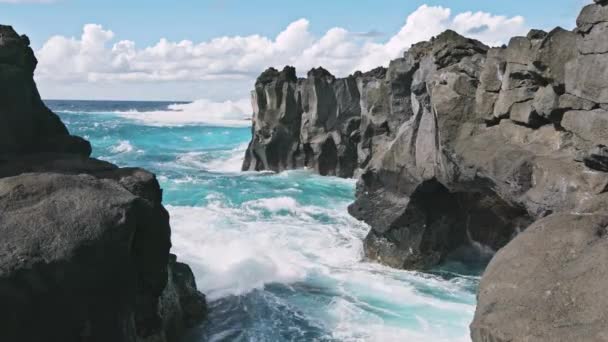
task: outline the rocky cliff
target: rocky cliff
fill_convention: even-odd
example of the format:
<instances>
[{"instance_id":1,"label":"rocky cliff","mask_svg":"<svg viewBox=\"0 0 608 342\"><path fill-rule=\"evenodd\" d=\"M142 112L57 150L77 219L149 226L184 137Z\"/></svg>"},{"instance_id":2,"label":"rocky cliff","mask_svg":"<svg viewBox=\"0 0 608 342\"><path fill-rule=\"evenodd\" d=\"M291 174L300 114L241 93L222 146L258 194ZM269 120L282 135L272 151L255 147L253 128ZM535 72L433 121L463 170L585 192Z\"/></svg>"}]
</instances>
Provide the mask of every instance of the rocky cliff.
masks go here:
<instances>
[{"instance_id":1,"label":"rocky cliff","mask_svg":"<svg viewBox=\"0 0 608 342\"><path fill-rule=\"evenodd\" d=\"M169 252L171 246L169 216L162 204L162 192L154 175L142 169L122 169L105 162L89 158L91 147L84 139L70 135L60 119L46 107L40 98L33 79L33 73L37 63L26 36L18 36L10 26L0 26L0 184L0 334L1 341L147 341L162 342L177 341L186 328L200 321L206 315L205 297L197 291L192 273L187 265L179 263Z\"/></svg>"},{"instance_id":2,"label":"rocky cliff","mask_svg":"<svg viewBox=\"0 0 608 342\"><path fill-rule=\"evenodd\" d=\"M243 170L281 170L306 167L324 175L358 178L356 199L348 211L372 227L364 243L367 257L394 267L409 269L427 269L479 243L498 251L488 267L480 285L478 310L471 328L474 341L588 341L608 339L606 300L598 292L608 282L605 262L605 231L608 224L608 3L598 0L582 10L574 32L558 28L548 32L533 29L526 37L514 37L507 46L492 48L451 31L412 46L403 57L392 61L388 67L339 79L322 69L313 69L305 79L298 79L293 68L265 71L257 80L253 94L253 137L246 154Z\"/></svg>"}]
</instances>

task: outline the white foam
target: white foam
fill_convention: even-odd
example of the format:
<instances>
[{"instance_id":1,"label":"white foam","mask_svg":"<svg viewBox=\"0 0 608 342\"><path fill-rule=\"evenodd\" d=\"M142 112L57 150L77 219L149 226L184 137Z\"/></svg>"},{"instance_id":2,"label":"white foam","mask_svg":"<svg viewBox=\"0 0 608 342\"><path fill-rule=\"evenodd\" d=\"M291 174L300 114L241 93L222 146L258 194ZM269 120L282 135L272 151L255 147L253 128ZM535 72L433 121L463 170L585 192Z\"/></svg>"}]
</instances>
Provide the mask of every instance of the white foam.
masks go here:
<instances>
[{"instance_id":1,"label":"white foam","mask_svg":"<svg viewBox=\"0 0 608 342\"><path fill-rule=\"evenodd\" d=\"M275 198L268 198L251 201L245 203L243 206L251 210L261 210L265 209L271 212L287 211L295 214L298 210L298 205L295 199L288 197L277 197Z\"/></svg>"},{"instance_id":2,"label":"white foam","mask_svg":"<svg viewBox=\"0 0 608 342\"><path fill-rule=\"evenodd\" d=\"M207 163L204 168L209 171L214 172L218 172L231 173L240 172L243 163L245 152L248 146L248 142L233 149L227 157L222 157L214 159Z\"/></svg>"},{"instance_id":3,"label":"white foam","mask_svg":"<svg viewBox=\"0 0 608 342\"><path fill-rule=\"evenodd\" d=\"M176 161L178 165L196 169L204 169L206 165L201 159L204 154L203 152L187 152L177 156Z\"/></svg>"},{"instance_id":4,"label":"white foam","mask_svg":"<svg viewBox=\"0 0 608 342\"><path fill-rule=\"evenodd\" d=\"M226 208L218 204L213 204L203 208L177 207L168 207L171 215L173 229L173 243L180 256L191 263L196 273L198 286L211 300L230 295L237 295L261 288L266 284L274 282L288 283L304 279L307 271L299 266L304 262L297 251L291 250L277 239L282 233L271 229L262 224L257 224L240 219L236 209Z\"/></svg>"},{"instance_id":5,"label":"white foam","mask_svg":"<svg viewBox=\"0 0 608 342\"><path fill-rule=\"evenodd\" d=\"M111 147L111 152L116 153L125 153L132 152L134 149L133 145L127 140L122 140L116 145Z\"/></svg>"},{"instance_id":6,"label":"white foam","mask_svg":"<svg viewBox=\"0 0 608 342\"><path fill-rule=\"evenodd\" d=\"M205 99L201 99L190 103L184 104L175 104L169 105L167 110L161 111L152 111L146 112L132 111L118 112L114 113L124 118L135 120L143 124L155 126L172 126L195 125L202 125L228 127L247 127L251 125L251 115L252 111L250 101L246 99L235 101L216 102Z\"/></svg>"},{"instance_id":7,"label":"white foam","mask_svg":"<svg viewBox=\"0 0 608 342\"><path fill-rule=\"evenodd\" d=\"M474 305L441 299L418 291L422 286L440 293L450 293L459 298L473 295L464 291L464 285L427 274L395 270L377 264L362 262L363 252L362 241L369 228L346 213L346 203L340 202L325 206L305 205L294 198L286 196L270 197L248 201L238 205L229 205L221 193L212 193L205 198L211 203L204 207L168 207L172 219L174 251L193 267L199 287L211 301L228 296L244 294L272 283L292 284L303 282L335 294L331 302L312 308L312 315L321 317L333 339L345 341L421 341L425 342L468 341L467 327L474 312ZM330 218L328 222L320 222L319 215Z\"/></svg>"}]
</instances>

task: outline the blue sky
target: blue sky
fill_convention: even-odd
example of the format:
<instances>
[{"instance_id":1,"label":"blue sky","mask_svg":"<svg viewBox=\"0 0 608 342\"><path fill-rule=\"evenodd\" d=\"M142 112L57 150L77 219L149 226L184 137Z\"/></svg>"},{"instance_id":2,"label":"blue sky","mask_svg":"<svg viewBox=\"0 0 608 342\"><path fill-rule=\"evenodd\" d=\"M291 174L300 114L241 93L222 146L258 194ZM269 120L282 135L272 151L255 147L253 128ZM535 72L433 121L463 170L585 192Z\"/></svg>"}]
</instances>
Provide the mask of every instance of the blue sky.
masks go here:
<instances>
[{"instance_id":1,"label":"blue sky","mask_svg":"<svg viewBox=\"0 0 608 342\"><path fill-rule=\"evenodd\" d=\"M371 67L375 63L382 64L402 53L413 42L403 36L422 39L446 28L465 29L467 24L454 18L465 12L484 12L489 18L472 17L464 20L479 20L481 27L496 25L494 31L477 37L489 44L498 44L507 39L508 34L518 34L532 27L548 29L558 25L570 29L585 0L375 0L294 1L262 0L195 0L163 1L109 0L99 1L87 0L0 0L0 23L13 25L17 31L28 35L42 63L37 74L42 93L54 98L186 99L208 98L215 101L238 100L246 97L255 75L271 64L294 64L302 68L328 64L338 74L347 74L355 68ZM273 41L291 25L294 33L288 49L275 46L281 53L272 53L272 57L253 61L256 49L270 49L268 42L258 42L252 39L245 42L232 40L220 48L210 43L216 38L255 35ZM399 39L394 39L406 24L409 14L423 12L415 28L409 27ZM450 9L451 20L435 21L432 8ZM218 51L241 57L234 59L235 68L220 65L223 59ZM82 45L86 24L98 24L87 31L95 42L93 47ZM182 52L173 54L171 44L189 40L193 46L181 46ZM380 55L369 51L377 49L393 39L393 45ZM114 44L126 39L134 45L122 46L119 54ZM321 49L331 50L338 45L339 55L324 53ZM191 65L192 71L171 64ZM53 66L64 60L65 70ZM308 40L308 45L297 46L298 40ZM152 72L156 62L162 73ZM185 75L173 77L168 74L173 71ZM154 52L144 50L149 47L157 47ZM348 60L348 53L359 56ZM304 62L300 57L301 53L308 56ZM161 38L168 43L160 47ZM341 59L346 60L342 64L335 62ZM63 39L48 40L58 36ZM203 72L201 64L207 64Z\"/></svg>"},{"instance_id":2,"label":"blue sky","mask_svg":"<svg viewBox=\"0 0 608 342\"><path fill-rule=\"evenodd\" d=\"M336 0L332 1L314 0L301 1L269 0L252 1L238 0L180 0L176 1L162 0L59 0L49 3L0 3L0 23L13 25L19 32L27 32L36 48L52 35L59 34L69 36L79 35L83 25L89 23L99 23L142 44L152 44L162 37L172 40L188 39L207 40L217 36L259 34L273 36L293 21L304 17L314 23L314 31L319 34L335 26L345 27L353 31L364 32L374 31L388 33L397 31L403 24L405 17L423 4L445 6L457 12L480 11L509 16L522 15L531 26L537 28L551 28L555 26L572 26L582 4L588 2L577 0L426 0Z\"/></svg>"}]
</instances>

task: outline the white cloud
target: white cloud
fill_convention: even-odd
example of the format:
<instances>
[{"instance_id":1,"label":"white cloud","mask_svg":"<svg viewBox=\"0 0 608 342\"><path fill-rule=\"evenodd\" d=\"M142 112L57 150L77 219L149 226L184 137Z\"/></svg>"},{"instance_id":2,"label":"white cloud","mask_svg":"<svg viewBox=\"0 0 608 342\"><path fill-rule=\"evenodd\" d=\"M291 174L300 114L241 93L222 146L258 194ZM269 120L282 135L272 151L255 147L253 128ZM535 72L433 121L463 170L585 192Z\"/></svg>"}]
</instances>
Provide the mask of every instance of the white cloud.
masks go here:
<instances>
[{"instance_id":1,"label":"white cloud","mask_svg":"<svg viewBox=\"0 0 608 342\"><path fill-rule=\"evenodd\" d=\"M385 44L371 44L365 47L367 52L358 67L363 70L372 68L378 65L385 65L386 61L394 58L402 54L406 48L417 42L426 40L448 29L454 30L468 37L474 38L493 46L506 43L510 37L525 34L527 30L525 24L524 18L520 16L509 18L502 16L497 16L483 12L466 12L452 16L451 10L447 8L423 5L408 17L403 28Z\"/></svg>"},{"instance_id":2,"label":"white cloud","mask_svg":"<svg viewBox=\"0 0 608 342\"><path fill-rule=\"evenodd\" d=\"M140 82L189 82L218 81L249 82L262 71L270 66L294 65L301 74L311 68L322 65L336 75L343 76L358 70L368 70L380 65L387 65L390 60L399 56L414 43L428 39L447 29L451 29L493 45L505 43L511 36L525 34L526 26L522 17L509 18L482 12L468 12L452 15L451 9L424 5L408 16L402 29L383 43L379 43L356 32L350 32L343 28L332 28L319 38L311 34L309 21L305 19L296 20L274 38L257 35L222 37L199 43L187 40L173 42L163 38L153 46L139 48L134 41L124 40L116 41L114 32L95 24L84 25L82 36L74 39L56 35L49 39L37 53L40 62L36 78L48 82L81 82L97 84L111 82L127 83Z\"/></svg>"}]
</instances>

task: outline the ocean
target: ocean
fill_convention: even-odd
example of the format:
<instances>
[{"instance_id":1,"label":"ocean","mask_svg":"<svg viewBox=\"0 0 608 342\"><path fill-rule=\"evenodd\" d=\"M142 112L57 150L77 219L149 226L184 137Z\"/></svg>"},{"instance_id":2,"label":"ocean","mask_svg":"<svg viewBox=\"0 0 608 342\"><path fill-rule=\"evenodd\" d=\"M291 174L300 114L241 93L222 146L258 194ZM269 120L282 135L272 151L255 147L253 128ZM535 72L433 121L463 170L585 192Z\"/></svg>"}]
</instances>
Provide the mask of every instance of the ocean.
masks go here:
<instances>
[{"instance_id":1,"label":"ocean","mask_svg":"<svg viewBox=\"0 0 608 342\"><path fill-rule=\"evenodd\" d=\"M86 138L93 144L93 157L124 166L139 166L156 173L164 191L164 203L171 215L173 253L193 268L199 289L207 295L211 312L207 322L193 330L187 341L410 341L418 342L469 341L468 325L472 321L480 271L454 262L427 273L396 270L363 260L362 240L370 228L349 216L346 206L354 200L355 181L315 175L305 170L290 171L279 174L240 172L242 157L251 136L250 119L229 109L212 113L199 103L89 101L47 100L47 105L60 116L72 133Z\"/></svg>"}]
</instances>

